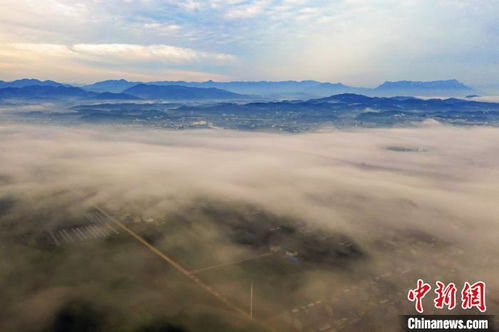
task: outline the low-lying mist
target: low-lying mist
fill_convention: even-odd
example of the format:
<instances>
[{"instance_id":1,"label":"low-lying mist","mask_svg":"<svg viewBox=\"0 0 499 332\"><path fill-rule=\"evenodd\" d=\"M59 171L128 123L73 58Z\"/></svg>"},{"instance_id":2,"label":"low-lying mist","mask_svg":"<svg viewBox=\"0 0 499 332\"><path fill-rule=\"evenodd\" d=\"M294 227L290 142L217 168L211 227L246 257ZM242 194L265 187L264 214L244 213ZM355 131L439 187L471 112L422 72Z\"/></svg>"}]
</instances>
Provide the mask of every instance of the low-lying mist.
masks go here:
<instances>
[{"instance_id":1,"label":"low-lying mist","mask_svg":"<svg viewBox=\"0 0 499 332\"><path fill-rule=\"evenodd\" d=\"M82 331L190 331L318 329L326 324L339 330L399 330L399 315L414 313L414 305L406 300L406 293L421 278L433 285L435 280L457 283L487 281L489 311L497 310L499 279L499 220L499 130L492 128L460 128L428 123L416 128L334 130L294 135L216 130L178 131L72 127L0 125L0 296L1 300L0 327L1 331L63 331L79 325ZM253 321L228 309L123 232L111 237L56 245L40 242L47 232L85 224L84 218L97 206L129 226L155 246L191 271L257 256L263 257L198 273L197 277L228 298L235 306L249 311L251 283L254 291ZM425 309L433 310L428 296ZM321 314L312 311L321 306Z\"/></svg>"}]
</instances>

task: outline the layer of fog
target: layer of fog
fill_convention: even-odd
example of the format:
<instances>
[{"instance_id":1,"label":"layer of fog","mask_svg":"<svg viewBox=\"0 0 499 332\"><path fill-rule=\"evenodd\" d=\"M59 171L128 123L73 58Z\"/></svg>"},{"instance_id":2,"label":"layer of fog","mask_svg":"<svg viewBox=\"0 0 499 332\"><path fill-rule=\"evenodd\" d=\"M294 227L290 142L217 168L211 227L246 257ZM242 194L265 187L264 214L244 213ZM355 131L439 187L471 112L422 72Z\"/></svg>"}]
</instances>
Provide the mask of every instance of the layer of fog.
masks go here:
<instances>
[{"instance_id":1,"label":"layer of fog","mask_svg":"<svg viewBox=\"0 0 499 332\"><path fill-rule=\"evenodd\" d=\"M256 206L274 215L291 218L322 230L347 235L366 253L366 270L381 274L393 262L401 264L410 258L380 249L379 243L407 233L434 237L440 246L424 249L420 255L410 256L412 265L436 277L442 276L451 281L470 279L487 281L489 289L497 289L499 268L498 258L499 142L499 130L492 128L454 128L431 123L419 128L329 131L295 135L288 135L226 131L169 131L146 129L136 131L105 128L71 128L0 125L0 198L8 197L25 203L13 207L5 218L11 223L17 216L55 207L63 207L76 214L97 204L110 211L126 210L158 217L187 211L200 200ZM319 270L307 275L307 280L296 292L303 297L336 283L340 287L349 283L334 270ZM443 271L439 266L435 255L449 252L457 247L461 253L458 257L448 255L452 269ZM225 259L231 259L247 249L234 245L224 245L221 255ZM415 279L397 281L396 292L403 298L407 288L415 286ZM40 228L47 228L48 221L40 219Z\"/></svg>"}]
</instances>

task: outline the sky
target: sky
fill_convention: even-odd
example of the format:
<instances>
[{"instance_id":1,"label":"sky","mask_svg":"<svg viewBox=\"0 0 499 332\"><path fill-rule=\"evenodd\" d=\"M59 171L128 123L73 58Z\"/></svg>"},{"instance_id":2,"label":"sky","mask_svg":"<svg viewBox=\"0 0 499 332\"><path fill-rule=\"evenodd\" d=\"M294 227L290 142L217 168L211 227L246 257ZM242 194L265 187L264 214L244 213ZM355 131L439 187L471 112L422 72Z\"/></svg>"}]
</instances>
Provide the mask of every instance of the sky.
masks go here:
<instances>
[{"instance_id":1,"label":"sky","mask_svg":"<svg viewBox=\"0 0 499 332\"><path fill-rule=\"evenodd\" d=\"M73 83L83 83L106 79L153 80L225 81L232 80L314 80L345 83L360 86L374 86L386 80L433 80L454 78L475 86L499 85L499 0L220 0L0 0L0 80L9 80L25 77L56 80Z\"/></svg>"}]
</instances>

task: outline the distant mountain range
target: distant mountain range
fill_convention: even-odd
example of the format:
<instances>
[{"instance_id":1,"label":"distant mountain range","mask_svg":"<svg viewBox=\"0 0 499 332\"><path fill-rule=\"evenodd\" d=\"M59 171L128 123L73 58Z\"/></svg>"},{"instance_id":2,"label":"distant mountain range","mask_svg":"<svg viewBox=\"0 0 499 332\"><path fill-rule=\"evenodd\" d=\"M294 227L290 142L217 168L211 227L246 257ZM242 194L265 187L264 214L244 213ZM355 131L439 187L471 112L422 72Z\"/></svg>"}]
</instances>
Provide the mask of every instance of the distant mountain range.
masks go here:
<instances>
[{"instance_id":1,"label":"distant mountain range","mask_svg":"<svg viewBox=\"0 0 499 332\"><path fill-rule=\"evenodd\" d=\"M60 85L32 85L32 86L0 88L0 99L21 99L25 100L40 99L55 99L59 100L72 99L85 99L108 100L138 100L138 97L122 93L112 93L108 92L98 93L85 90L80 88Z\"/></svg>"},{"instance_id":2,"label":"distant mountain range","mask_svg":"<svg viewBox=\"0 0 499 332\"><path fill-rule=\"evenodd\" d=\"M118 80L107 80L98 82L88 85L82 86L85 90L97 92L116 92L114 93L122 92L127 89L142 83L143 82L133 82L122 79Z\"/></svg>"},{"instance_id":3,"label":"distant mountain range","mask_svg":"<svg viewBox=\"0 0 499 332\"><path fill-rule=\"evenodd\" d=\"M393 82L387 81L375 88L362 88L349 86L339 83L318 82L313 80L301 81L245 81L217 82L213 81L197 82L176 81L136 82L121 79L102 81L79 87L84 91L94 93L105 93L124 94L146 99L157 99L188 100L249 98L249 96L280 100L287 99L305 99L321 97L344 93L352 93L370 96L417 96L462 97L479 93L472 88L454 79L447 80L423 82L417 81L401 81ZM11 88L23 88L38 87L71 88L71 85L50 81L42 81L34 79L22 79L10 82L0 81L0 89ZM119 99L127 97L123 95L118 96L108 95L108 97ZM82 91L73 90L72 94L85 95ZM99 96L90 94L87 96Z\"/></svg>"},{"instance_id":4,"label":"distant mountain range","mask_svg":"<svg viewBox=\"0 0 499 332\"><path fill-rule=\"evenodd\" d=\"M198 82L174 81L157 81L147 83L148 85L165 86L173 85L197 88L213 88L220 89L239 94L269 96L291 96L328 95L332 92L345 92L355 88L349 87L340 83L324 83L313 81L253 81L213 82L215 81ZM122 80L110 80L98 82L90 85L82 86L85 90L101 92L105 91L114 92L122 92L143 82L132 82L121 79Z\"/></svg>"},{"instance_id":5,"label":"distant mountain range","mask_svg":"<svg viewBox=\"0 0 499 332\"><path fill-rule=\"evenodd\" d=\"M120 92L99 91L101 92L90 91L82 88L64 85L53 81L22 80L11 82L4 82L4 87L0 89L0 99L74 99L118 100L136 100L140 99L161 100L228 100L245 98L249 97L216 88L203 88L189 87L174 85L165 85L137 84ZM28 85L31 83L35 85Z\"/></svg>"},{"instance_id":6,"label":"distant mountain range","mask_svg":"<svg viewBox=\"0 0 499 332\"><path fill-rule=\"evenodd\" d=\"M209 107L203 106L202 109L208 111L211 109L215 111L226 110L230 110L234 112L243 112L246 114L262 111L266 111L273 112L278 111L283 112L297 110L299 109L310 114L316 111L335 113L338 112L346 112L351 115L361 111L361 114L373 114L385 112L417 113L422 114L426 112L472 112L476 111L485 112L499 112L499 103L480 102L454 98L442 99L438 98L428 99L423 99L412 97L372 97L349 93L345 93L317 99L312 99L304 101L297 100L274 102L261 102L241 104L230 103L218 104ZM195 110L201 108L198 106L183 106L182 109L187 110Z\"/></svg>"},{"instance_id":7,"label":"distant mountain range","mask_svg":"<svg viewBox=\"0 0 499 332\"><path fill-rule=\"evenodd\" d=\"M375 93L379 93L383 95L404 95L406 92L411 91L413 96L450 96L448 95L457 96L464 96L475 92L475 90L454 79L451 80L423 82L415 81L403 81L393 82L387 81L374 89Z\"/></svg>"},{"instance_id":8,"label":"distant mountain range","mask_svg":"<svg viewBox=\"0 0 499 332\"><path fill-rule=\"evenodd\" d=\"M222 89L230 92L247 95L255 95L264 97L287 98L301 98L327 96L334 94L347 93L354 93L375 96L394 96L398 95L417 96L465 96L477 92L473 89L456 80L431 81L429 82L409 81L386 82L373 89L348 86L341 83L335 83L319 82L311 80L303 81L243 81L221 82L210 81L202 82L170 81L160 81L145 83L149 85L164 86L172 85L199 88L213 88ZM124 80L107 80L82 87L90 91L96 91L123 92L127 89L141 83L139 82L131 82Z\"/></svg>"},{"instance_id":9,"label":"distant mountain range","mask_svg":"<svg viewBox=\"0 0 499 332\"><path fill-rule=\"evenodd\" d=\"M0 88L21 88L31 86L48 86L57 87L64 86L68 86L70 85L60 83L53 81L50 80L42 81L35 79L21 79L17 80L8 82L0 80Z\"/></svg>"},{"instance_id":10,"label":"distant mountain range","mask_svg":"<svg viewBox=\"0 0 499 332\"><path fill-rule=\"evenodd\" d=\"M452 98L444 99L423 99L411 97L375 97L346 93L317 99L282 101L240 103L240 102L182 103L146 102L135 103L131 102L121 103L90 103L74 106L67 112L37 111L16 113L25 119L73 123L114 124L140 126L149 126L174 129L199 128L222 128L244 130L273 130L293 132L302 132L327 126L342 127L376 127L409 126L431 119L454 125L474 125L499 126L499 103L491 103Z\"/></svg>"},{"instance_id":11,"label":"distant mountain range","mask_svg":"<svg viewBox=\"0 0 499 332\"><path fill-rule=\"evenodd\" d=\"M348 92L354 92L363 93L367 89L350 87L340 83L326 83L309 80L307 81L244 81L222 82L206 81L208 82L191 82L175 81L171 82L167 81L154 82L154 84L161 85L175 84L192 87L205 88L205 87L222 89L236 93L250 95L254 95L266 97L283 98L308 98L316 96L325 96L333 94Z\"/></svg>"},{"instance_id":12,"label":"distant mountain range","mask_svg":"<svg viewBox=\"0 0 499 332\"><path fill-rule=\"evenodd\" d=\"M245 98L245 96L224 90L215 88L205 88L189 87L177 85L163 85L139 84L123 91L123 93L146 99L180 100L195 100L218 99L240 99Z\"/></svg>"}]
</instances>

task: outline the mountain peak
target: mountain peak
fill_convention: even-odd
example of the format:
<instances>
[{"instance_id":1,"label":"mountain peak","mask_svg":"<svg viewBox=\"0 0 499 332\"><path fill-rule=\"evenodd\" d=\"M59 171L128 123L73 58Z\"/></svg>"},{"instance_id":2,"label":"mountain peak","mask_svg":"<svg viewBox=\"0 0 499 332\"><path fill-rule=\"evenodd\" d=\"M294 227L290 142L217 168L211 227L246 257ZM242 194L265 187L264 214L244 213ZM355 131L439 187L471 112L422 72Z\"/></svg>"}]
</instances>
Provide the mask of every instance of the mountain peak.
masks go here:
<instances>
[{"instance_id":1,"label":"mountain peak","mask_svg":"<svg viewBox=\"0 0 499 332\"><path fill-rule=\"evenodd\" d=\"M406 80L400 81L386 81L375 89L384 89L426 89L465 90L473 90L467 86L455 79L450 79L448 80L424 81L410 81Z\"/></svg>"},{"instance_id":2,"label":"mountain peak","mask_svg":"<svg viewBox=\"0 0 499 332\"><path fill-rule=\"evenodd\" d=\"M19 88L31 86L45 86L58 87L65 86L65 84L59 83L51 80L47 80L43 81L37 79L31 78L23 78L18 80L10 81L11 82L0 81L0 87L3 88L10 87Z\"/></svg>"},{"instance_id":3,"label":"mountain peak","mask_svg":"<svg viewBox=\"0 0 499 332\"><path fill-rule=\"evenodd\" d=\"M140 83L123 91L124 93L147 99L163 99L180 100L203 99L231 99L244 97L242 95L216 88L204 88L190 87L178 85L156 85Z\"/></svg>"}]
</instances>

